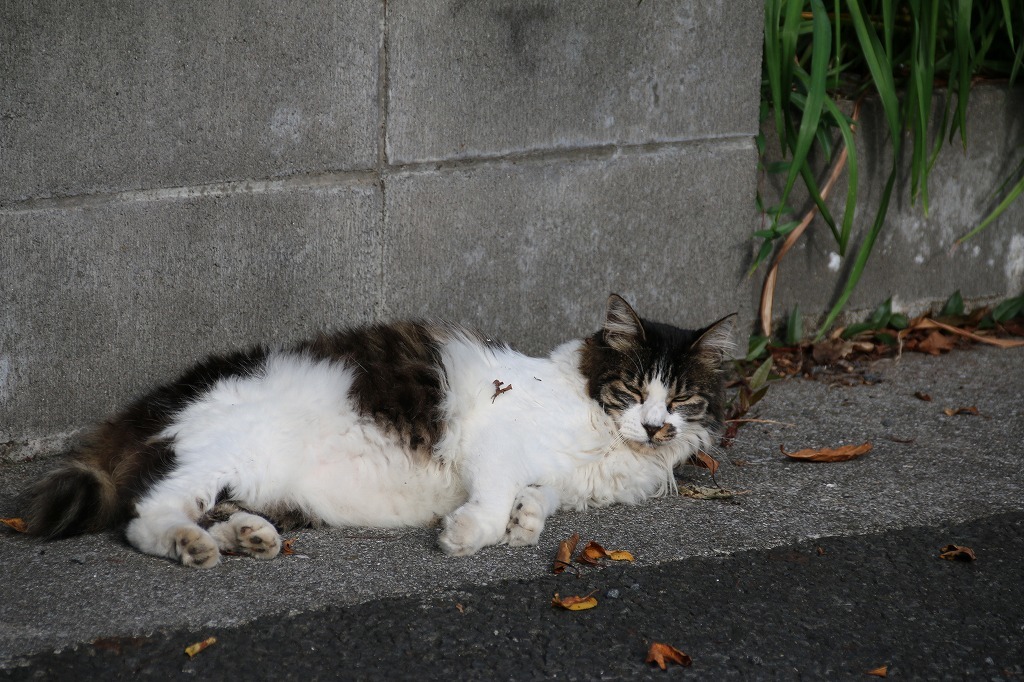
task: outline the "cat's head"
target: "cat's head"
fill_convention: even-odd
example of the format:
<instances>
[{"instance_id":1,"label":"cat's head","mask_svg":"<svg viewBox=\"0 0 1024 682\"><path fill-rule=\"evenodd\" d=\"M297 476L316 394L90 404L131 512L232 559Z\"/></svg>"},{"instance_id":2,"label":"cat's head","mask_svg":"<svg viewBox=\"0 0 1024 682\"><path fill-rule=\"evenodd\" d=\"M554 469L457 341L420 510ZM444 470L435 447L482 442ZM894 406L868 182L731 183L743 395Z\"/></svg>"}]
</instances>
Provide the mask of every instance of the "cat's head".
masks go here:
<instances>
[{"instance_id":1,"label":"cat's head","mask_svg":"<svg viewBox=\"0 0 1024 682\"><path fill-rule=\"evenodd\" d=\"M733 314L701 330L685 330L669 325L641 319L624 299L613 293L609 298L603 328L585 341L582 352L581 371L587 381L589 394L615 422L619 434L630 447L640 452L653 451L666 447L685 447L687 455L706 445L720 429L724 406L722 363L732 350Z\"/></svg>"}]
</instances>

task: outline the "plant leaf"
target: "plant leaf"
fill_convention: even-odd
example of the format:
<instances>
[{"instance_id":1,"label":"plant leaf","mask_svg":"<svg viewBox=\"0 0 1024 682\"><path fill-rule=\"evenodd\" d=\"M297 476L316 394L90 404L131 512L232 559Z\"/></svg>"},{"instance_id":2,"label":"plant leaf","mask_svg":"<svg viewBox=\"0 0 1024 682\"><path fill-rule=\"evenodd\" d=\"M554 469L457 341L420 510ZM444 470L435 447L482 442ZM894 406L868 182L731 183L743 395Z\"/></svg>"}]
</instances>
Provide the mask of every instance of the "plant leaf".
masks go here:
<instances>
[{"instance_id":1,"label":"plant leaf","mask_svg":"<svg viewBox=\"0 0 1024 682\"><path fill-rule=\"evenodd\" d=\"M552 600L552 605L561 608L572 611L578 611L590 609L596 607L598 603L595 597L589 595L584 597L576 596L569 596L561 599L556 592Z\"/></svg>"},{"instance_id":2,"label":"plant leaf","mask_svg":"<svg viewBox=\"0 0 1024 682\"><path fill-rule=\"evenodd\" d=\"M960 290L956 290L945 303L939 315L941 317L956 317L964 315L964 304Z\"/></svg>"},{"instance_id":3,"label":"plant leaf","mask_svg":"<svg viewBox=\"0 0 1024 682\"><path fill-rule=\"evenodd\" d=\"M188 646L184 650L187 655L191 658L207 648L217 642L217 638L212 636L206 639Z\"/></svg>"},{"instance_id":4,"label":"plant leaf","mask_svg":"<svg viewBox=\"0 0 1024 682\"><path fill-rule=\"evenodd\" d=\"M818 462L838 462L850 460L861 456L871 451L873 446L869 441L857 446L850 445L837 448L805 449L790 453L785 451L784 446L779 445L781 453L790 458L803 461Z\"/></svg>"},{"instance_id":5,"label":"plant leaf","mask_svg":"<svg viewBox=\"0 0 1024 682\"><path fill-rule=\"evenodd\" d=\"M976 560L976 556L973 550L969 547L950 544L943 547L940 551L940 558L952 561L972 561Z\"/></svg>"},{"instance_id":6,"label":"plant leaf","mask_svg":"<svg viewBox=\"0 0 1024 682\"><path fill-rule=\"evenodd\" d=\"M0 518L0 523L1 523L20 533L26 533L28 529L25 521L21 518L16 517L14 518Z\"/></svg>"},{"instance_id":7,"label":"plant leaf","mask_svg":"<svg viewBox=\"0 0 1024 682\"><path fill-rule=\"evenodd\" d=\"M692 666L692 660L690 656L672 646L658 642L653 642L650 647L645 662L649 664L653 663L659 666L663 670L667 670L667 663L674 663L687 667Z\"/></svg>"},{"instance_id":8,"label":"plant leaf","mask_svg":"<svg viewBox=\"0 0 1024 682\"><path fill-rule=\"evenodd\" d=\"M579 533L574 533L571 537L560 542L553 565L553 572L560 575L570 564L572 555L579 540Z\"/></svg>"}]
</instances>

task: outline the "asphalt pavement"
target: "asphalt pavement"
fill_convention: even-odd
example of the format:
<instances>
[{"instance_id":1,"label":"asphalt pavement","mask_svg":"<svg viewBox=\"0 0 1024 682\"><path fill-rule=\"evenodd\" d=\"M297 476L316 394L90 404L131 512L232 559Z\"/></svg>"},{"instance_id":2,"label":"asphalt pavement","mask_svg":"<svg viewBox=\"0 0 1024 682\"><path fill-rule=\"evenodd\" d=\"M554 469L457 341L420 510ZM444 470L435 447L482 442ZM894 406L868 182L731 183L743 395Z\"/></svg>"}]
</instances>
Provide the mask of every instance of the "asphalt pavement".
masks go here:
<instances>
[{"instance_id":1,"label":"asphalt pavement","mask_svg":"<svg viewBox=\"0 0 1024 682\"><path fill-rule=\"evenodd\" d=\"M553 516L537 548L488 548L470 558L447 558L435 548L437 530L322 529L293 533L295 554L266 563L231 556L213 570L193 570L134 552L116 532L45 543L0 530L0 674L13 678L76 679L152 676L258 679L600 679L682 677L757 679L868 679L882 667L890 679L1024 679L1024 351L977 347L938 357L911 355L877 362L849 382L793 380L776 382L729 447L720 451L717 482L737 495L717 501L676 496L638 505ZM550 572L558 542L572 534L632 553L636 560ZM17 493L54 462L42 460L0 466L0 516L17 516ZM872 443L870 453L843 463L792 462L779 451ZM692 657L692 665L661 670L644 661L651 642L669 643ZM551 605L553 594L596 597L593 609L572 612ZM938 556L949 543L972 548L975 561L952 561ZM684 466L683 484L712 486L708 471ZM184 648L211 636L218 641L189 659Z\"/></svg>"}]
</instances>

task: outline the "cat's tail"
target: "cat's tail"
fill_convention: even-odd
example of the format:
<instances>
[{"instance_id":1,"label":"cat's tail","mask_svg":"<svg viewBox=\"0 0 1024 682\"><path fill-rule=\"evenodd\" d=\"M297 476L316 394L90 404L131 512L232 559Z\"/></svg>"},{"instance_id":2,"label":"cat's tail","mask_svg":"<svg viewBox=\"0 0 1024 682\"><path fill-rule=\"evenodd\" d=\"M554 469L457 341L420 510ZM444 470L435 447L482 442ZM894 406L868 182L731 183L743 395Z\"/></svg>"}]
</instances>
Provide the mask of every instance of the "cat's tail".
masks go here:
<instances>
[{"instance_id":1,"label":"cat's tail","mask_svg":"<svg viewBox=\"0 0 1024 682\"><path fill-rule=\"evenodd\" d=\"M28 491L24 516L29 534L48 539L54 539L103 530L127 521L134 512L135 502L139 496L166 468L173 455L167 442L153 441L152 428L140 428L137 422L121 418L104 424L77 448L65 462L40 480Z\"/></svg>"},{"instance_id":2,"label":"cat's tail","mask_svg":"<svg viewBox=\"0 0 1024 682\"><path fill-rule=\"evenodd\" d=\"M97 532L112 525L122 517L122 511L117 488L112 474L86 460L73 459L37 482L30 491L26 519L27 529L30 534L49 539L55 539L88 532Z\"/></svg>"}]
</instances>

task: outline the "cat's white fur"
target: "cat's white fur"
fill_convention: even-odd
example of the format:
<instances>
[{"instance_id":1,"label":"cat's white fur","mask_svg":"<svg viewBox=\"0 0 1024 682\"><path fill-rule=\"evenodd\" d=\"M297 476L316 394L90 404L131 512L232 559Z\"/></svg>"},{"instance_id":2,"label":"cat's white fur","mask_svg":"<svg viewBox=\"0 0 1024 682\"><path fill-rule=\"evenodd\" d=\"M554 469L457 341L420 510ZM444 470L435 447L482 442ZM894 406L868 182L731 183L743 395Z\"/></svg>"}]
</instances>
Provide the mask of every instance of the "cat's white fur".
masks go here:
<instances>
[{"instance_id":1,"label":"cat's white fur","mask_svg":"<svg viewBox=\"0 0 1024 682\"><path fill-rule=\"evenodd\" d=\"M143 495L126 533L131 544L144 552L204 567L218 563L218 549L233 549L270 559L278 550L264 551L277 537L270 524L249 514L204 531L195 522L224 489L250 510L295 508L334 526L421 526L443 517L440 546L447 554L466 555L492 543L536 544L546 517L560 507L573 508L635 502L673 490L672 468L709 444L710 435L700 426L668 411L656 380L647 401L626 411L618 425L588 394L578 367L581 341L566 342L546 358L529 357L504 347L483 345L457 333L440 346L448 389L442 407L446 430L429 461L407 451L370 419L360 416L349 395L354 373L343 361L318 361L294 352L272 353L260 375L223 379L180 413L160 437L172 439L176 458L173 470ZM643 423L672 423L679 435L670 442L652 447ZM495 379L512 388L495 395ZM261 550L245 544L254 533Z\"/></svg>"}]
</instances>

